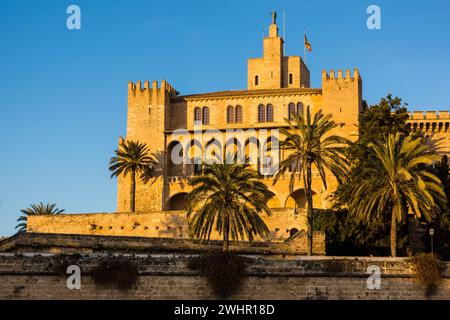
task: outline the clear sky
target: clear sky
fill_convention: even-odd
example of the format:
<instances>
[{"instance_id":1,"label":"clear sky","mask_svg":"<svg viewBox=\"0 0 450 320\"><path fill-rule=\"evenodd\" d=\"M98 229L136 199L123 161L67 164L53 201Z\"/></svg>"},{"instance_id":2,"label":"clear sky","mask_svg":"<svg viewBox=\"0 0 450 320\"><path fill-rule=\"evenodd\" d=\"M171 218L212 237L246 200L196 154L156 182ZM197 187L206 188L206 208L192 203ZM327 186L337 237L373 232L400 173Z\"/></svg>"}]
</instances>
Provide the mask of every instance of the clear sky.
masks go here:
<instances>
[{"instance_id":1,"label":"clear sky","mask_svg":"<svg viewBox=\"0 0 450 320\"><path fill-rule=\"evenodd\" d=\"M109 178L108 163L120 135L125 135L127 84L129 80L166 79L182 94L246 88L246 58L261 56L263 30L267 33L272 9L277 10L280 30L284 9L286 18L286 55L303 55L303 32L305 27L313 50L307 61L311 73L312 87L320 87L321 69L359 68L363 79L363 96L370 103L374 103L391 91L408 102L411 110L449 110L450 101L450 1L381 1L377 0L307 1L296 0L274 1L265 0L193 1L120 0L46 1L0 0L0 133L2 141L0 161L0 235L12 235L20 209L39 201L56 203L67 212L97 212L114 211L116 207L116 181ZM66 9L71 3L81 7L81 30L68 30L66 26ZM367 8L372 3L381 8L381 30L369 30L366 26Z\"/></svg>"}]
</instances>

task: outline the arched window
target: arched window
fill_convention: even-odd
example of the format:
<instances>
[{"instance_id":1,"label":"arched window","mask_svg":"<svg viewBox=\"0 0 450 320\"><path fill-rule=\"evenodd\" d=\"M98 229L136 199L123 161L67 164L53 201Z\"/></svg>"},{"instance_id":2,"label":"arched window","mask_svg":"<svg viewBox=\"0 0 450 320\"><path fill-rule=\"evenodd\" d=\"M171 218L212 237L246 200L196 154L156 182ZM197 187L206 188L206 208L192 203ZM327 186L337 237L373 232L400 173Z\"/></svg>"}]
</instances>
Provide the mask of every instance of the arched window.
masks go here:
<instances>
[{"instance_id":1,"label":"arched window","mask_svg":"<svg viewBox=\"0 0 450 320\"><path fill-rule=\"evenodd\" d=\"M288 117L289 119L293 119L293 115L296 114L296 107L294 103L289 103L288 108Z\"/></svg>"},{"instance_id":2,"label":"arched window","mask_svg":"<svg viewBox=\"0 0 450 320\"><path fill-rule=\"evenodd\" d=\"M201 111L200 107L196 107L194 110L194 122L201 121L202 115L201 116Z\"/></svg>"},{"instance_id":3,"label":"arched window","mask_svg":"<svg viewBox=\"0 0 450 320\"><path fill-rule=\"evenodd\" d=\"M257 74L255 77L255 86L258 86L259 84L259 77Z\"/></svg>"},{"instance_id":4,"label":"arched window","mask_svg":"<svg viewBox=\"0 0 450 320\"><path fill-rule=\"evenodd\" d=\"M258 122L265 122L265 106L261 104L261 105L258 106Z\"/></svg>"},{"instance_id":5,"label":"arched window","mask_svg":"<svg viewBox=\"0 0 450 320\"><path fill-rule=\"evenodd\" d=\"M183 158L183 148L182 144L178 141L174 141L169 144L167 151L168 149L168 176L182 176L183 174L183 166L182 162Z\"/></svg>"},{"instance_id":6,"label":"arched window","mask_svg":"<svg viewBox=\"0 0 450 320\"><path fill-rule=\"evenodd\" d=\"M299 102L297 104L297 115L303 115L304 113L304 107L303 103Z\"/></svg>"},{"instance_id":7,"label":"arched window","mask_svg":"<svg viewBox=\"0 0 450 320\"><path fill-rule=\"evenodd\" d=\"M209 124L209 111L208 107L203 107L202 112L202 124L207 125Z\"/></svg>"},{"instance_id":8,"label":"arched window","mask_svg":"<svg viewBox=\"0 0 450 320\"><path fill-rule=\"evenodd\" d=\"M242 111L242 107L239 105L237 105L235 111L235 122L238 123L242 123L243 119Z\"/></svg>"},{"instance_id":9,"label":"arched window","mask_svg":"<svg viewBox=\"0 0 450 320\"><path fill-rule=\"evenodd\" d=\"M293 74L291 73L289 73L289 84L293 84Z\"/></svg>"},{"instance_id":10,"label":"arched window","mask_svg":"<svg viewBox=\"0 0 450 320\"><path fill-rule=\"evenodd\" d=\"M266 121L269 122L273 122L273 106L270 104L268 104L267 106L266 115L267 113L266 117Z\"/></svg>"},{"instance_id":11,"label":"arched window","mask_svg":"<svg viewBox=\"0 0 450 320\"><path fill-rule=\"evenodd\" d=\"M234 107L230 105L230 106L227 107L227 123L234 123L235 121L235 116Z\"/></svg>"}]
</instances>

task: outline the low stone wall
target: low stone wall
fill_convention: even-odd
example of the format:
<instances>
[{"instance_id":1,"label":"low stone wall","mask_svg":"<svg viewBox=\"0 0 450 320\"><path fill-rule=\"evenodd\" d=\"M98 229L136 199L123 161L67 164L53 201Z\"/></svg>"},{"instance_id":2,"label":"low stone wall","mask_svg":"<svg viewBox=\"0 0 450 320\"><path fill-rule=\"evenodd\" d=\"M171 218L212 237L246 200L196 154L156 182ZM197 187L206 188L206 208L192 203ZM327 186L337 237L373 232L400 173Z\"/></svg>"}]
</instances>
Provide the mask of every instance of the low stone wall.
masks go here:
<instances>
[{"instance_id":1,"label":"low stone wall","mask_svg":"<svg viewBox=\"0 0 450 320\"><path fill-rule=\"evenodd\" d=\"M28 231L40 233L75 234L100 235L123 236L152 237L171 238L188 238L188 231L185 211L157 211L153 212L117 213L66 214L46 216L29 216L27 223ZM262 216L270 231L270 236L273 241L287 239L291 234L291 229L306 230L306 212L303 210L295 210L288 208L272 208L270 216ZM214 240L220 239L220 235L213 231L210 238Z\"/></svg>"},{"instance_id":2,"label":"low stone wall","mask_svg":"<svg viewBox=\"0 0 450 320\"><path fill-rule=\"evenodd\" d=\"M204 252L210 250L220 250L222 246L222 241L215 240L204 242L187 239L161 238L137 237L111 236L85 235L51 234L28 233L19 233L10 238L0 241L0 252L16 252L21 253L25 252L62 253L86 253L103 252L128 253L132 252L136 253L175 252ZM235 252L251 254L280 255L306 255L307 241L305 233L300 233L289 241L279 242L255 242L242 241L230 243L230 250ZM313 240L313 254L318 255L325 255L325 236L323 232L315 232Z\"/></svg>"},{"instance_id":3,"label":"low stone wall","mask_svg":"<svg viewBox=\"0 0 450 320\"><path fill-rule=\"evenodd\" d=\"M126 259L137 265L139 272L136 287L130 290L108 289L97 286L91 279L92 268L104 259L112 258L107 254L72 255L0 253L0 299L215 299L213 291L205 278L199 272L188 267L189 263L196 255L182 254L155 254L121 255L121 259ZM425 288L416 282L412 276L411 264L405 258L376 258L290 257L285 259L256 255L246 255L247 264L241 289L229 298L234 299L425 299ZM69 290L66 285L67 279L58 266L61 259L81 267L81 290ZM450 299L450 264L445 262L443 278L432 299ZM381 271L381 288L372 290L367 287L368 274L366 269L370 266L378 266Z\"/></svg>"}]
</instances>

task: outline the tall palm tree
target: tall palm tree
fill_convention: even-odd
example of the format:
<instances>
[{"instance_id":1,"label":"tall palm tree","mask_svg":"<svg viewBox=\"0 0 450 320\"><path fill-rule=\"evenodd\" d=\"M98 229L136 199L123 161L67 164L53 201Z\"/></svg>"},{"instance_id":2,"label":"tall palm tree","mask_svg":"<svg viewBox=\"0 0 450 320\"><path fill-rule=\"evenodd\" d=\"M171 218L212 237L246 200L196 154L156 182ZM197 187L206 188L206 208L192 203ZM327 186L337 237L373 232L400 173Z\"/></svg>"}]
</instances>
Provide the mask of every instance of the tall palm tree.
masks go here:
<instances>
[{"instance_id":1,"label":"tall palm tree","mask_svg":"<svg viewBox=\"0 0 450 320\"><path fill-rule=\"evenodd\" d=\"M391 256L396 257L397 235L397 224L405 220L408 208L419 218L422 214L428 221L439 212L439 206L447 200L440 179L425 168L439 159L435 146L422 138L416 138L398 133L389 135L382 141L369 144L371 154L365 166L356 175L350 187L352 198L349 204L350 211L358 221L367 222L384 214L390 213L391 218L390 242Z\"/></svg>"},{"instance_id":2,"label":"tall palm tree","mask_svg":"<svg viewBox=\"0 0 450 320\"><path fill-rule=\"evenodd\" d=\"M290 119L285 119L289 127L280 129L280 133L284 135L285 139L280 143L280 147L287 151L287 157L279 164L279 170L275 176L273 183L277 183L278 179L287 172L290 172L290 180L289 189L292 194L294 188L296 172L298 173L299 181L303 181L307 198L307 254L312 256L313 236L313 213L312 168L315 167L318 171L325 189L327 188L327 184L325 168L329 169L332 174L341 182L345 178L348 167L348 161L345 155L345 150L350 141L342 137L331 134L331 130L337 127L330 114L325 115L320 110L312 116L309 106L308 106L304 115L300 113L291 115Z\"/></svg>"},{"instance_id":3,"label":"tall palm tree","mask_svg":"<svg viewBox=\"0 0 450 320\"><path fill-rule=\"evenodd\" d=\"M21 210L21 211L23 215L18 218L17 221L18 223L15 228L18 229L18 232L25 232L27 229L27 221L28 216L33 215L55 215L60 214L64 212L64 209L60 209L56 208L56 204L44 204L41 202L37 203L39 204L31 204L30 208L24 209Z\"/></svg>"},{"instance_id":4,"label":"tall palm tree","mask_svg":"<svg viewBox=\"0 0 450 320\"><path fill-rule=\"evenodd\" d=\"M223 251L228 252L230 239L235 240L247 238L252 241L254 236L269 237L269 230L260 215L263 212L270 214L266 201L274 195L260 179L259 174L246 164L226 163L215 164L204 164L201 175L193 177L188 183L194 188L187 196L188 204L188 216L190 232L194 237L205 240L209 240L213 227L223 236Z\"/></svg>"},{"instance_id":5,"label":"tall palm tree","mask_svg":"<svg viewBox=\"0 0 450 320\"><path fill-rule=\"evenodd\" d=\"M134 212L135 210L136 175L140 175L142 181L146 182L148 181L148 177L155 169L157 161L152 154L146 144L136 141L121 139L118 149L115 152L115 156L111 158L109 168L112 172L111 177L117 177L122 174L125 178L129 173L131 177L130 190L130 212Z\"/></svg>"}]
</instances>

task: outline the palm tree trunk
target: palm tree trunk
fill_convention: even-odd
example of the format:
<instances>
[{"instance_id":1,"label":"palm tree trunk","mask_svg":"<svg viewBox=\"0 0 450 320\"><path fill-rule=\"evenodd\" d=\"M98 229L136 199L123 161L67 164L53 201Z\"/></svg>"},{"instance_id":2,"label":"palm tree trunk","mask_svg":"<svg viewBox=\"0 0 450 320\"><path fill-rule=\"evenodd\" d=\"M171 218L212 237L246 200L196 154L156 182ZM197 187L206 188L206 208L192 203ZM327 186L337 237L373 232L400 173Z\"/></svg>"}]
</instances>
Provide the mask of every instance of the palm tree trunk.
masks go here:
<instances>
[{"instance_id":1,"label":"palm tree trunk","mask_svg":"<svg viewBox=\"0 0 450 320\"><path fill-rule=\"evenodd\" d=\"M392 210L391 222L390 239L391 255L392 257L396 257L396 253L397 235L397 221L396 217L397 211L397 207L395 204Z\"/></svg>"},{"instance_id":2,"label":"palm tree trunk","mask_svg":"<svg viewBox=\"0 0 450 320\"><path fill-rule=\"evenodd\" d=\"M228 252L229 250L229 228L228 217L226 217L224 223L224 227L223 244L223 252Z\"/></svg>"},{"instance_id":3,"label":"palm tree trunk","mask_svg":"<svg viewBox=\"0 0 450 320\"><path fill-rule=\"evenodd\" d=\"M136 175L135 171L132 171L131 174L130 194L130 212L134 212L135 210L135 195L136 183L136 179L135 175Z\"/></svg>"},{"instance_id":4,"label":"palm tree trunk","mask_svg":"<svg viewBox=\"0 0 450 320\"><path fill-rule=\"evenodd\" d=\"M306 179L307 184L306 186L308 206L307 211L307 254L308 256L312 256L313 252L312 247L313 249L313 211L312 188L312 176L311 163L308 163L307 166Z\"/></svg>"}]
</instances>

